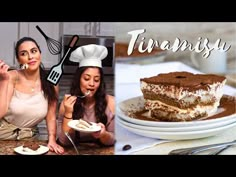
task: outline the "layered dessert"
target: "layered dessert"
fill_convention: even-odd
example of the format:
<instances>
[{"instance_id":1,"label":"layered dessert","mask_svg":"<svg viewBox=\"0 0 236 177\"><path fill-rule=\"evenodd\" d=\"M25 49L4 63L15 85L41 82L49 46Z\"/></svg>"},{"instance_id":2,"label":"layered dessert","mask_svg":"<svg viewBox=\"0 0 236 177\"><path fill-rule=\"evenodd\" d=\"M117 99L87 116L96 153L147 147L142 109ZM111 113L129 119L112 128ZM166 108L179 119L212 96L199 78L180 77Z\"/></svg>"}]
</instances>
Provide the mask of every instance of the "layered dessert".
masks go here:
<instances>
[{"instance_id":1,"label":"layered dessert","mask_svg":"<svg viewBox=\"0 0 236 177\"><path fill-rule=\"evenodd\" d=\"M141 90L145 100L145 109L149 111L151 117L156 118L163 121L189 121L203 117L212 114L217 111L217 107L219 106L221 98L223 94L223 86L225 85L226 79L224 76L220 76L211 74L194 74L187 72L170 72L172 73L159 74L159 75L147 78L140 78Z\"/></svg>"},{"instance_id":2,"label":"layered dessert","mask_svg":"<svg viewBox=\"0 0 236 177\"><path fill-rule=\"evenodd\" d=\"M39 145L34 142L28 141L24 143L23 147L23 151L28 152L33 152L37 151L40 147Z\"/></svg>"},{"instance_id":3,"label":"layered dessert","mask_svg":"<svg viewBox=\"0 0 236 177\"><path fill-rule=\"evenodd\" d=\"M92 123L89 122L81 119L79 119L78 124L76 124L77 127L83 129L88 129L92 127Z\"/></svg>"}]
</instances>

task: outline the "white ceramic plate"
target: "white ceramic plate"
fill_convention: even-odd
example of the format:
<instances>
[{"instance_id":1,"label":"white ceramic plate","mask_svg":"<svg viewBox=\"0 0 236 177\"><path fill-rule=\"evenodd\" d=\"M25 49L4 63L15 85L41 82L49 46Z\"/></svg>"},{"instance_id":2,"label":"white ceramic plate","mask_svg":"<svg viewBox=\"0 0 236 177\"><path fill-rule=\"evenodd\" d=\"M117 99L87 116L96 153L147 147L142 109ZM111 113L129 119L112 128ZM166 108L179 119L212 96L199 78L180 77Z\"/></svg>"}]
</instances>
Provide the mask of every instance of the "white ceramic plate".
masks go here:
<instances>
[{"instance_id":1,"label":"white ceramic plate","mask_svg":"<svg viewBox=\"0 0 236 177\"><path fill-rule=\"evenodd\" d=\"M49 148L47 146L39 145L41 147L39 148L35 151L29 151L31 152L25 151L23 151L23 146L21 146L14 148L14 151L19 154L26 155L39 155L47 153L49 150Z\"/></svg>"},{"instance_id":2,"label":"white ceramic plate","mask_svg":"<svg viewBox=\"0 0 236 177\"><path fill-rule=\"evenodd\" d=\"M117 123L124 128L136 134L147 137L154 138L170 140L181 140L196 139L203 138L207 137L214 136L223 132L232 127L236 126L236 122L223 126L220 127L203 130L197 131L179 132L160 132L156 131L144 130L133 128L120 123L119 120Z\"/></svg>"},{"instance_id":3,"label":"white ceramic plate","mask_svg":"<svg viewBox=\"0 0 236 177\"><path fill-rule=\"evenodd\" d=\"M136 124L126 121L123 119L119 117L117 117L116 121L119 122L119 123L132 128L143 130L153 131L164 132L189 132L194 131L205 130L213 128L221 127L232 123L236 122L236 117L223 122L218 122L210 124L205 124L196 126L192 126L174 127L165 127L149 126Z\"/></svg>"},{"instance_id":4,"label":"white ceramic plate","mask_svg":"<svg viewBox=\"0 0 236 177\"><path fill-rule=\"evenodd\" d=\"M236 112L233 113L229 115L223 117L219 117L215 119L204 120L200 120L181 122L170 122L156 121L140 120L142 119L133 118L128 115L128 112L142 110L144 106L144 101L143 96L139 96L139 97L132 98L119 103L117 108L116 111L117 115L126 121L135 124L148 126L167 127L183 127L192 126L190 127L197 126L208 125L227 121L232 122L233 122L236 116ZM225 111L226 108L219 108L215 114ZM226 98L229 98L228 101L233 101L233 98L230 96L226 96Z\"/></svg>"},{"instance_id":5,"label":"white ceramic plate","mask_svg":"<svg viewBox=\"0 0 236 177\"><path fill-rule=\"evenodd\" d=\"M88 133L96 132L101 130L101 128L98 124L97 126L97 123L91 122L89 122L93 124L92 125L90 128L84 129L78 127L75 125L79 124L79 120L72 120L68 122L68 126L76 130L81 132Z\"/></svg>"}]
</instances>

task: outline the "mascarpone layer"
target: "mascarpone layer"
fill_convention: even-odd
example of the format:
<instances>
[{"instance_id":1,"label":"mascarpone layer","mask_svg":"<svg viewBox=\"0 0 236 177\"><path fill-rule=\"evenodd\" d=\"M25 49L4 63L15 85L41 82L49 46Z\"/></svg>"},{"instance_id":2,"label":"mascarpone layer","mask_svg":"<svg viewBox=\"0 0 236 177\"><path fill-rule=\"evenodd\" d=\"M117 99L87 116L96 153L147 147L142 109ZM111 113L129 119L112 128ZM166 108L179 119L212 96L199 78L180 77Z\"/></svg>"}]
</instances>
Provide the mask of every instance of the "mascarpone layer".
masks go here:
<instances>
[{"instance_id":1,"label":"mascarpone layer","mask_svg":"<svg viewBox=\"0 0 236 177\"><path fill-rule=\"evenodd\" d=\"M225 84L226 80L222 81L224 82L219 82L209 85L207 90L201 89L194 91L189 91L185 89L182 87L177 87L174 85L160 85L150 84L143 81L141 81L141 89L143 93L147 92L151 93L150 92L155 95L163 95L170 98L180 100L191 103L195 101L197 98L201 98L201 102L206 102L213 97L218 101L220 100L223 94L223 87Z\"/></svg>"},{"instance_id":2,"label":"mascarpone layer","mask_svg":"<svg viewBox=\"0 0 236 177\"><path fill-rule=\"evenodd\" d=\"M160 112L164 110L163 116L170 115L165 113L171 113L171 116L175 116L175 118L180 119L184 119L187 117L193 119L199 115L206 114L208 115L216 112L219 105L220 104L219 101L216 102L212 105L198 105L190 109L190 108L185 109L181 109L177 107L168 105L159 101L147 100L145 100L145 109L152 111L153 110L161 110Z\"/></svg>"}]
</instances>

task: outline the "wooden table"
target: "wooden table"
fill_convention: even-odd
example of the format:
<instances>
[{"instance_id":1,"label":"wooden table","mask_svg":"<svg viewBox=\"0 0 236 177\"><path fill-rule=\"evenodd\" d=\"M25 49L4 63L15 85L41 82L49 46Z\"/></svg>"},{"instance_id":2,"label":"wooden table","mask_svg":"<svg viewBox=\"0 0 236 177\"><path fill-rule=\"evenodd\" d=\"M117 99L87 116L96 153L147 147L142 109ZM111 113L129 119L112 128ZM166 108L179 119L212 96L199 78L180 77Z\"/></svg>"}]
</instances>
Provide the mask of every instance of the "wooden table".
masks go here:
<instances>
[{"instance_id":1,"label":"wooden table","mask_svg":"<svg viewBox=\"0 0 236 177\"><path fill-rule=\"evenodd\" d=\"M77 148L78 148L80 155L114 155L114 146L111 146L107 147L101 146L95 143L80 143ZM7 140L3 140L5 141L0 141L0 155L18 155L18 154L14 152L14 148L19 146L23 145L25 141L21 140L22 141L17 141L11 140L13 141ZM77 155L74 148L72 147L66 147L65 149L65 153L62 155ZM38 140L34 142L39 145L43 145L45 146L47 145L47 141L42 140ZM50 151L45 154L46 155L58 155L55 153Z\"/></svg>"}]
</instances>

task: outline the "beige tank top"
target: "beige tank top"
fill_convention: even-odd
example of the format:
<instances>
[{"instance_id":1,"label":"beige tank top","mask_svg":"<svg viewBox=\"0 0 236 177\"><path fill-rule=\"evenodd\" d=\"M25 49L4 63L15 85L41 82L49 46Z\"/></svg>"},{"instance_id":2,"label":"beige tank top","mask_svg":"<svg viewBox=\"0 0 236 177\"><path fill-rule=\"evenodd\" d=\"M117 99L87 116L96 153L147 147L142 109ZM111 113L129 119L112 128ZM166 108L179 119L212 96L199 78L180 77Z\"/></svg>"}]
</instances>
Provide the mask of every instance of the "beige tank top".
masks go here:
<instances>
[{"instance_id":1,"label":"beige tank top","mask_svg":"<svg viewBox=\"0 0 236 177\"><path fill-rule=\"evenodd\" d=\"M15 89L11 100L9 106L7 114L4 117L8 122L14 124L14 125L23 128L21 127L31 128L35 126L43 120L46 116L48 109L48 102L45 98L43 94L43 91L37 92L30 94L23 93Z\"/></svg>"}]
</instances>

